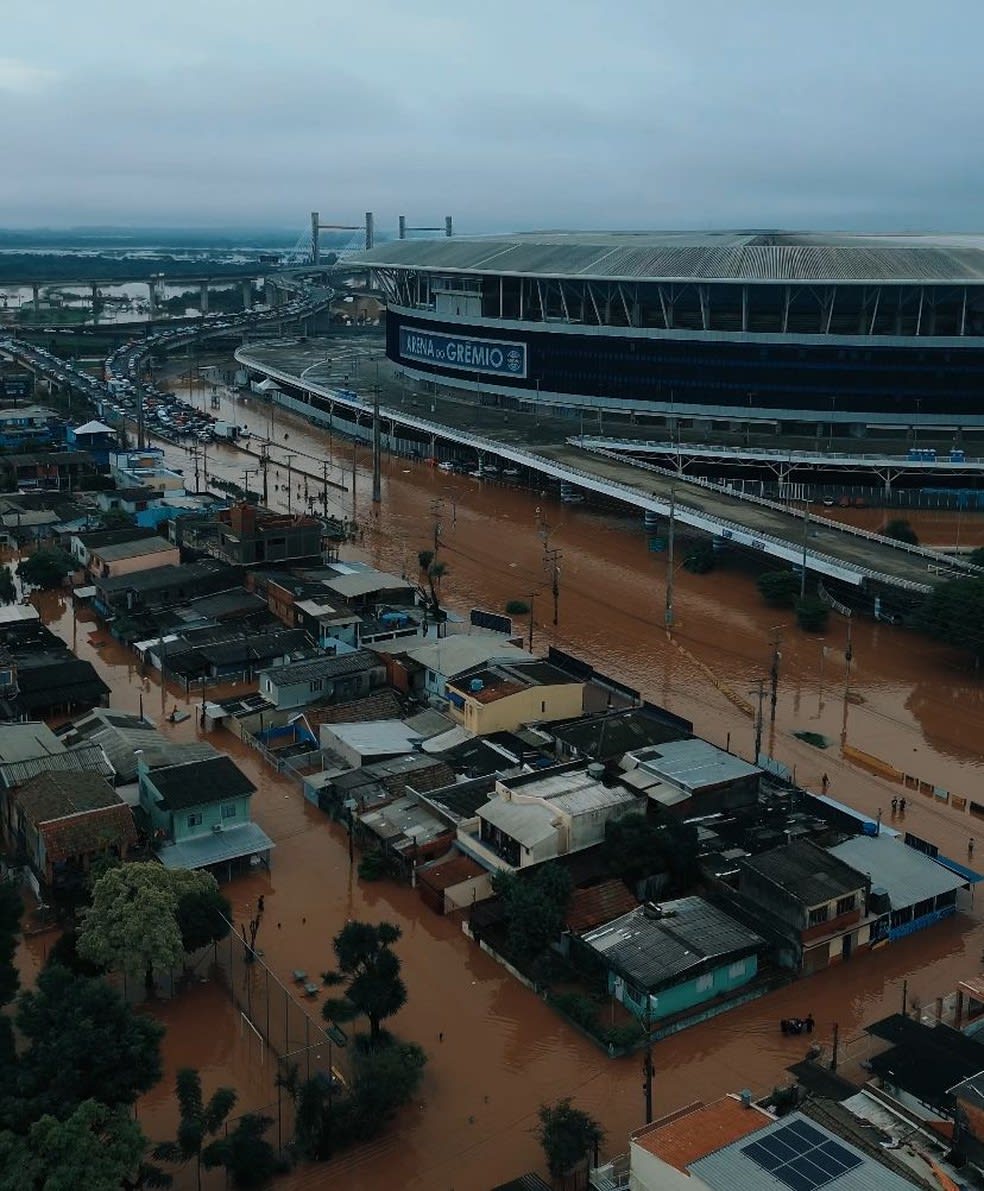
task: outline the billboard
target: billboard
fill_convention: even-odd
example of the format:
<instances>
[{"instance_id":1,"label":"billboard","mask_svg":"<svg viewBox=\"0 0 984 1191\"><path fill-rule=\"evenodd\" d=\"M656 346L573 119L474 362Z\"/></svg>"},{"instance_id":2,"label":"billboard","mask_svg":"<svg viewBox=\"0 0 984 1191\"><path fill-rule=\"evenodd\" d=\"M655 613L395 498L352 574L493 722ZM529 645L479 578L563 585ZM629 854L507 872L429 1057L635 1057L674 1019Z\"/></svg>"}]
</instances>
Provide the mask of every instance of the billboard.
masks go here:
<instances>
[{"instance_id":1,"label":"billboard","mask_svg":"<svg viewBox=\"0 0 984 1191\"><path fill-rule=\"evenodd\" d=\"M400 331L400 355L403 360L416 361L472 373L519 378L527 377L527 347L522 343L448 334L419 328L401 326Z\"/></svg>"}]
</instances>

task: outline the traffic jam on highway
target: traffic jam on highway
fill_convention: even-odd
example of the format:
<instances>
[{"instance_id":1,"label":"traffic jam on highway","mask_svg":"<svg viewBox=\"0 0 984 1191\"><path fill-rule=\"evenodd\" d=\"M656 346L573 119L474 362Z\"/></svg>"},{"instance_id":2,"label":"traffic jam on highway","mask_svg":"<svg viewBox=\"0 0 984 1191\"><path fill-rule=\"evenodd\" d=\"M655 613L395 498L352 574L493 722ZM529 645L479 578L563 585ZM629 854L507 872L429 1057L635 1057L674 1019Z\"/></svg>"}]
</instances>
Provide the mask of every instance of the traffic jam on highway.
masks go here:
<instances>
[{"instance_id":1,"label":"traffic jam on highway","mask_svg":"<svg viewBox=\"0 0 984 1191\"><path fill-rule=\"evenodd\" d=\"M111 425L138 418L142 404L144 423L149 431L171 440L190 439L208 444L215 435L216 419L149 381L141 381L150 357L232 329L242 331L267 323L299 318L316 312L331 295L325 290L309 291L305 288L287 303L267 310L254 309L239 315L207 315L193 328L184 327L158 330L123 344L104 361L104 378L97 378L76 363L67 361L45 349L8 335L0 338L0 352L10 355L50 381L66 387L89 403L99 418Z\"/></svg>"}]
</instances>

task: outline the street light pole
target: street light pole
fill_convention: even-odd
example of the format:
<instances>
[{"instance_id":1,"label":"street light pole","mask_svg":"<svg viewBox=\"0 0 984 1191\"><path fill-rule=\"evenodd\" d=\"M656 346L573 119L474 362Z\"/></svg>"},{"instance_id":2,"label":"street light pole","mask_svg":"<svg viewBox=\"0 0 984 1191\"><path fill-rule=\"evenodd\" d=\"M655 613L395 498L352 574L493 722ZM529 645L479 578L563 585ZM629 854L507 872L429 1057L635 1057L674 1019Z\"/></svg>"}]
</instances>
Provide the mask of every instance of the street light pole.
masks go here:
<instances>
[{"instance_id":1,"label":"street light pole","mask_svg":"<svg viewBox=\"0 0 984 1191\"><path fill-rule=\"evenodd\" d=\"M808 530L810 517L809 510L809 502L804 502L803 521L802 558L800 593L800 600L805 599L806 589Z\"/></svg>"}]
</instances>

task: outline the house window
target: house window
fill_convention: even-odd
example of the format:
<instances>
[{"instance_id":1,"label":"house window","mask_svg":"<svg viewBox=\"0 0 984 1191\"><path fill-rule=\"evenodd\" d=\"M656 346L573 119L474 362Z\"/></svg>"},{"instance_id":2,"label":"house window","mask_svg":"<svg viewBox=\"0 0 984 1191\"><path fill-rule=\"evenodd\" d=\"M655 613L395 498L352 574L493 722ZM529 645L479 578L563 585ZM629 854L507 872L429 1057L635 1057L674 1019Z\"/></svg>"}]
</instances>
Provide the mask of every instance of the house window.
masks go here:
<instances>
[{"instance_id":1,"label":"house window","mask_svg":"<svg viewBox=\"0 0 984 1191\"><path fill-rule=\"evenodd\" d=\"M739 977L745 974L746 966L745 960L741 960L733 963L729 966L728 973L729 977L734 978Z\"/></svg>"},{"instance_id":2,"label":"house window","mask_svg":"<svg viewBox=\"0 0 984 1191\"><path fill-rule=\"evenodd\" d=\"M854 910L856 907L856 895L854 894L838 899L836 910L837 915L842 915Z\"/></svg>"},{"instance_id":3,"label":"house window","mask_svg":"<svg viewBox=\"0 0 984 1191\"><path fill-rule=\"evenodd\" d=\"M203 819L202 812L189 814L187 817L187 825L189 828L202 825Z\"/></svg>"},{"instance_id":4,"label":"house window","mask_svg":"<svg viewBox=\"0 0 984 1191\"><path fill-rule=\"evenodd\" d=\"M713 982L713 973L705 973L697 978L696 985L697 992L703 992L711 989Z\"/></svg>"},{"instance_id":5,"label":"house window","mask_svg":"<svg viewBox=\"0 0 984 1191\"><path fill-rule=\"evenodd\" d=\"M542 714L546 712L546 705L545 701L541 701L541 712Z\"/></svg>"},{"instance_id":6,"label":"house window","mask_svg":"<svg viewBox=\"0 0 984 1191\"><path fill-rule=\"evenodd\" d=\"M323 679L310 680L309 688L312 693L318 692L323 689Z\"/></svg>"},{"instance_id":7,"label":"house window","mask_svg":"<svg viewBox=\"0 0 984 1191\"><path fill-rule=\"evenodd\" d=\"M237 810L235 803L224 803L221 808L221 814L223 819L230 819L236 816Z\"/></svg>"},{"instance_id":8,"label":"house window","mask_svg":"<svg viewBox=\"0 0 984 1191\"><path fill-rule=\"evenodd\" d=\"M827 921L829 916L829 909L828 904L811 909L809 912L809 926L813 926L818 925Z\"/></svg>"}]
</instances>

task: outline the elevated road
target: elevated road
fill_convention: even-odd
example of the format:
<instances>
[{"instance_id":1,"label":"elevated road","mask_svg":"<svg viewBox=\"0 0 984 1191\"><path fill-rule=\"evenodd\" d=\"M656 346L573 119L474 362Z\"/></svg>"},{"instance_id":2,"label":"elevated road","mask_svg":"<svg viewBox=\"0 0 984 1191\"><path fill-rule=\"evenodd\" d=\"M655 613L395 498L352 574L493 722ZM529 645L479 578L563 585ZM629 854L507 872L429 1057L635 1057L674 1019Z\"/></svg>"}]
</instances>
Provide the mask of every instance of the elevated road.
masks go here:
<instances>
[{"instance_id":1,"label":"elevated road","mask_svg":"<svg viewBox=\"0 0 984 1191\"><path fill-rule=\"evenodd\" d=\"M481 460L497 459L553 479L569 492L593 493L666 518L673 506L678 523L796 566L805 565L809 571L862 588L897 588L925 594L943 579L961 573L984 574L964 561L802 514L765 501L747 499L718 487L664 473L664 469L641 466L608 454L581 450L577 439L543 440L543 426L524 443L521 419L510 411L507 433L503 433L473 405L415 394L432 415L428 418L393 402L400 399L400 388L391 384L380 412L384 428L383 441L399 438L397 427L430 444L433 453L441 443L446 454L471 452ZM330 425L336 407L371 414L371 404L349 387L342 388L304 373L306 354L281 345L271 348L243 347L235 353L238 362L257 374L273 380L284 389L277 402L317 424Z\"/></svg>"}]
</instances>

